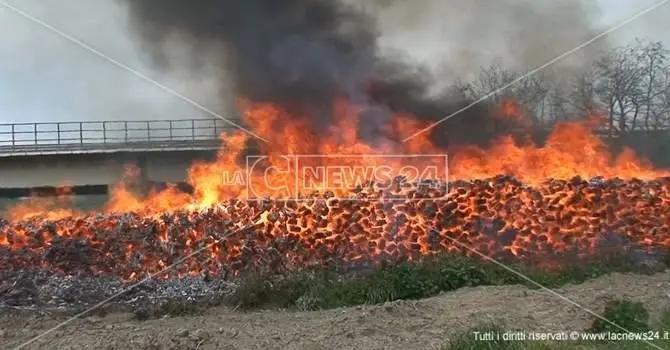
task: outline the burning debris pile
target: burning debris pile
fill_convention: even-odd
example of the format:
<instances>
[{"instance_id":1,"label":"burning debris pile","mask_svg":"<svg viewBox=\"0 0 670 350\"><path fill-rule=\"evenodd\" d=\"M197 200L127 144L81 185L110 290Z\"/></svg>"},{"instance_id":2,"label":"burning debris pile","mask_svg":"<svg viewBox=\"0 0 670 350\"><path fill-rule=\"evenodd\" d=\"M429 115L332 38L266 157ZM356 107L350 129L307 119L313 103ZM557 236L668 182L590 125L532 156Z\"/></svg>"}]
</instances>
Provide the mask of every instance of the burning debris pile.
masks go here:
<instances>
[{"instance_id":1,"label":"burning debris pile","mask_svg":"<svg viewBox=\"0 0 670 350\"><path fill-rule=\"evenodd\" d=\"M608 247L617 249L636 248L651 250L668 250L670 242L670 178L661 178L654 181L593 179L549 180L537 186L528 186L510 177L500 176L483 180L454 182L447 187L429 189L429 195L416 200L416 186L397 190L408 195L405 201L379 199L379 192L362 190L349 199L321 196L299 201L270 200L256 201L231 200L201 211L179 211L151 216L131 214L107 215L95 214L52 221L33 220L4 223L0 229L0 270L38 268L70 275L112 275L127 279L136 279L158 273L158 279L198 275L225 277L249 270L278 272L317 265L344 266L374 265L383 261L416 260L424 256L448 252L472 256L477 252L501 259L574 258L597 254ZM184 261L163 274L163 268Z\"/></svg>"},{"instance_id":2,"label":"burning debris pile","mask_svg":"<svg viewBox=\"0 0 670 350\"><path fill-rule=\"evenodd\" d=\"M269 141L259 145L264 165L258 168L245 168L244 184L234 181L250 137L242 131L222 136L225 145L214 162L194 164L187 177L194 193L182 193L173 187L141 198L122 186L115 188L105 209L98 213L84 213L62 208L22 206L9 211L8 220L0 224L0 271L39 270L73 276L110 276L133 281L155 274L155 278L170 280L188 276L205 276L223 279L251 272L280 272L319 266L345 268L371 266L390 261L415 261L434 254L449 253L471 256L480 254L516 262L545 263L575 261L607 251L621 253L626 250L665 251L670 245L670 172L657 170L627 151L613 158L603 141L589 133L590 121L558 125L543 146L519 143L510 137L496 140L495 148L465 147L449 155L449 169L439 167L428 177L404 177L403 169L430 169L438 158L417 157L422 154L443 154L425 134L417 134L410 140L372 145L361 140L353 127L362 117L353 104L337 103L334 108L339 120L330 136L315 137L302 122L286 117L286 112L272 104L245 104L246 124ZM306 167L388 168L395 176L385 183L373 176L363 183L351 178L334 187L328 182L300 188L299 197L287 196L279 185L304 180L304 169L286 165L285 155L298 155L302 149L310 151ZM387 128L390 135L412 135L426 126L410 116L397 115ZM406 158L386 157L385 154L402 154ZM276 133L277 125L283 125L283 132Z\"/></svg>"},{"instance_id":3,"label":"burning debris pile","mask_svg":"<svg viewBox=\"0 0 670 350\"><path fill-rule=\"evenodd\" d=\"M64 208L22 206L8 211L8 221L0 221L0 271L47 271L55 275L136 280L152 275L158 280L176 281L185 276L215 277L217 281L249 272L281 272L318 266L363 267L390 261L413 261L437 254L485 255L505 260L528 262L572 261L606 252L666 252L670 245L670 171L659 171L627 151L613 158L602 140L590 134L591 120L558 125L542 146L502 134L492 126L503 124L527 130L532 128L523 117L523 107L506 100L501 113L493 113L483 104L473 104L458 94L435 97L431 92L431 75L408 63L380 55L373 19L342 2L326 0L252 1L208 0L197 6L182 0L125 1L137 36L163 69L178 65L177 58L168 55L173 44L202 50L203 55L191 55L185 67L200 67L209 59L222 69L221 88L231 83L246 129L221 136L224 146L214 162L193 164L186 178L194 193L184 193L172 188L140 197L121 185L113 190L108 205L99 213L83 213ZM305 182L305 168L384 168L390 169L392 187L373 176L368 186L298 186L299 200L285 194L285 184ZM408 166L415 169L437 169L433 178L418 177L401 182ZM443 155L449 151L449 168L421 162L419 155ZM258 152L258 167L240 168L250 148ZM287 156L311 160L300 170L287 163ZM444 116L460 109L459 117L444 120ZM403 160L387 155L407 155Z\"/></svg>"},{"instance_id":4,"label":"burning debris pile","mask_svg":"<svg viewBox=\"0 0 670 350\"><path fill-rule=\"evenodd\" d=\"M389 262L414 261L446 253L465 256L486 256L542 268L554 268L607 255L621 257L634 264L656 264L668 253L670 238L670 172L657 170L627 151L613 158L603 141L589 133L589 123L560 124L542 146L519 142L510 137L496 139L494 148L465 147L450 153L447 172L443 150L433 145L428 136L420 133L406 142L369 143L361 141L354 126L361 116L353 105L341 103L334 106L339 122L332 126L332 135L315 137L302 121L286 118L283 109L267 104L248 104L244 108L247 125L269 141L258 144L263 165L245 169L240 165L251 138L242 131L222 136L225 145L214 162L193 164L187 175L192 194L170 188L140 197L120 182L102 211L85 213L42 200L9 209L0 225L0 280L0 305L72 305L72 300L96 302L121 289L122 281L138 281L151 276L151 289L123 296L124 307L176 299L211 298L234 291L231 279L256 274L277 274L321 267L357 272ZM387 169L391 178L344 176L334 183L303 177L305 169ZM396 115L386 131L401 138L421 130L425 125L409 116ZM286 155L298 158L309 151L304 169L286 163ZM281 184L300 183L298 193L285 193ZM409 176L403 170L436 169L418 176Z\"/></svg>"}]
</instances>

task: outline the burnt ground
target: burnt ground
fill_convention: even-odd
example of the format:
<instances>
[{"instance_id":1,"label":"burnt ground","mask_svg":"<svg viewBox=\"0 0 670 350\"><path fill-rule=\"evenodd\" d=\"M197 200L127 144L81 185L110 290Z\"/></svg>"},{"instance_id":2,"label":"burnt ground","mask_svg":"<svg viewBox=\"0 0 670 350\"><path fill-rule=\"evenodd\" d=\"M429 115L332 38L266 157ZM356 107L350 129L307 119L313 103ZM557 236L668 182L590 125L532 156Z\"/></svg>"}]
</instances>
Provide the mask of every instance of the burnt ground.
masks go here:
<instances>
[{"instance_id":1,"label":"burnt ground","mask_svg":"<svg viewBox=\"0 0 670 350\"><path fill-rule=\"evenodd\" d=\"M417 301L399 301L379 305L306 312L276 310L245 312L221 306L211 308L199 315L157 318L141 321L133 313L120 311L78 319L30 344L26 349L317 349L424 349L439 348L453 335L484 322L496 322L508 328L541 331L582 330L591 324L593 316L550 293L517 285L466 288ZM555 289L558 293L596 312L601 312L608 300L626 298L641 301L650 310L652 321L658 319L662 310L670 306L670 270L652 275L642 275L614 273L576 285L570 285ZM28 306L5 306L0 315L0 344L7 349L13 348L67 319L64 315L53 311L31 312Z\"/></svg>"},{"instance_id":2,"label":"burnt ground","mask_svg":"<svg viewBox=\"0 0 670 350\"><path fill-rule=\"evenodd\" d=\"M190 276L179 279L160 280L152 279L133 281L123 281L117 277L107 276L69 276L57 275L44 271L24 270L0 272L0 309L17 310L21 311L30 310L40 313L56 314L60 316L72 316L100 303L104 303L96 308L95 314L106 314L112 312L129 312L140 313L144 310L151 311L163 309L170 305L198 306L219 303L235 290L236 285L223 279L208 278L206 275Z\"/></svg>"}]
</instances>

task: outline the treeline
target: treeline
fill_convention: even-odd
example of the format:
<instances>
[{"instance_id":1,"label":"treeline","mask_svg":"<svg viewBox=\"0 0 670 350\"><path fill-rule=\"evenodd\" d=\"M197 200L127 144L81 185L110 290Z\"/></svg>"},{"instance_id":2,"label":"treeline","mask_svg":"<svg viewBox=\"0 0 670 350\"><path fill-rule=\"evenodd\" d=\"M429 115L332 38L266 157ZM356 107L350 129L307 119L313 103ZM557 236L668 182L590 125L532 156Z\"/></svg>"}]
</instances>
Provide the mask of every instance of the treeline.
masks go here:
<instances>
[{"instance_id":1,"label":"treeline","mask_svg":"<svg viewBox=\"0 0 670 350\"><path fill-rule=\"evenodd\" d=\"M570 71L546 69L524 77L525 72L516 72L495 64L482 68L472 80L455 84L455 89L470 100L477 100L509 85L483 102L494 108L499 108L505 100L514 101L516 110L524 124L530 124L536 132L536 140L545 138L553 125L560 122L577 120L591 116L601 117L601 123L595 131L609 144L615 153L624 147L632 149L649 160L657 167L670 168L670 61L670 51L662 43L637 39L628 45L616 48L604 53L589 66ZM518 119L513 124L518 125Z\"/></svg>"},{"instance_id":2,"label":"treeline","mask_svg":"<svg viewBox=\"0 0 670 350\"><path fill-rule=\"evenodd\" d=\"M613 137L636 131L657 131L670 129L670 66L668 59L670 52L661 42L653 42L637 39L631 44L613 49L605 53L591 65L571 74L559 73L548 68L527 77L491 97L489 103L499 103L502 98L511 98L523 106L523 115L537 126L551 126L557 122L570 120L596 114L606 118L602 130ZM499 64L483 67L472 81L456 83L456 89L470 99L475 100L505 86L521 77L526 72L517 72L506 69Z\"/></svg>"}]
</instances>

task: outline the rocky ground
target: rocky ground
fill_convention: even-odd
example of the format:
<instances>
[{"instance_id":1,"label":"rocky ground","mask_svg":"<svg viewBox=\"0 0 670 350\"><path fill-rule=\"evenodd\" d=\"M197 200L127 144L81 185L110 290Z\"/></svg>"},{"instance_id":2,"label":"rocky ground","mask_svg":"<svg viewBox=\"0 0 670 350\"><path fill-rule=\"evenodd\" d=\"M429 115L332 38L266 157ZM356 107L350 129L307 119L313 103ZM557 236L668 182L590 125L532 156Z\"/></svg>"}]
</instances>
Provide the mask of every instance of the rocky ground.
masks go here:
<instances>
[{"instance_id":1,"label":"rocky ground","mask_svg":"<svg viewBox=\"0 0 670 350\"><path fill-rule=\"evenodd\" d=\"M582 330L591 324L593 316L560 297L543 290L531 290L521 286L465 288L420 301L399 301L381 305L308 312L277 310L245 312L224 307L213 307L201 315L169 317L139 321L133 313L119 312L76 319L30 343L25 349L425 349L438 348L447 342L450 337L480 323L490 321L505 325L509 328L542 331ZM670 271L652 275L612 274L577 285L566 286L556 290L561 295L595 312L601 312L609 299L629 298L643 302L651 312L652 320L657 319L663 309L670 306ZM47 311L37 312L16 306L12 307L6 305L0 313L0 344L7 349L15 348L67 320L62 314Z\"/></svg>"}]
</instances>

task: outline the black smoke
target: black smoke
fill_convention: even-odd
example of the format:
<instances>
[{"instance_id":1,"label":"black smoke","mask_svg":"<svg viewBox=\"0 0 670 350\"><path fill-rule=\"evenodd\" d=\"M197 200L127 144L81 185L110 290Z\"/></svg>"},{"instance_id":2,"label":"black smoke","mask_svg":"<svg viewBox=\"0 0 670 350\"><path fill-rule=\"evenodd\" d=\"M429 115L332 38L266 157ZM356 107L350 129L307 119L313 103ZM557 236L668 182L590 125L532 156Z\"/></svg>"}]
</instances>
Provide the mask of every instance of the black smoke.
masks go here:
<instances>
[{"instance_id":1,"label":"black smoke","mask_svg":"<svg viewBox=\"0 0 670 350\"><path fill-rule=\"evenodd\" d=\"M470 103L455 91L435 96L428 93L434 82L429 71L400 57L381 56L379 49L377 23L370 14L336 0L121 0L127 4L133 29L138 35L145 49L151 53L157 66L167 69L176 65L198 68L204 56L222 66L221 84L231 84L236 95L254 102L269 102L280 106L297 117L310 116L316 134L323 132L333 123L332 104L335 99L344 98L364 107L362 121L358 128L360 136L373 143L379 137L395 137L383 134L381 126L396 112L410 113L425 121L438 120ZM492 138L491 122L485 108L477 106L431 130L432 139L443 145L464 142L481 144ZM170 56L168 48L176 43L191 48L190 62Z\"/></svg>"}]
</instances>

